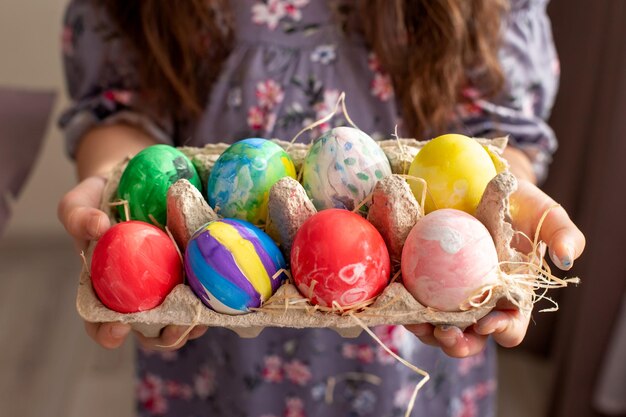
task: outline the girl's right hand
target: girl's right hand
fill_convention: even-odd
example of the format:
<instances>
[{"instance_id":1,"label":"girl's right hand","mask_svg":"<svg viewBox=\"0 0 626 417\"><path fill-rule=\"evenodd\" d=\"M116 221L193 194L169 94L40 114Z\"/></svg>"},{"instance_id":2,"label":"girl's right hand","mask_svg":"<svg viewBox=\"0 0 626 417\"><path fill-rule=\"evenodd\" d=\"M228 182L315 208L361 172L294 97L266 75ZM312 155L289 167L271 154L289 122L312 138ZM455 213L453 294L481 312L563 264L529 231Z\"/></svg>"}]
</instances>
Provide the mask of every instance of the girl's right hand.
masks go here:
<instances>
[{"instance_id":1,"label":"girl's right hand","mask_svg":"<svg viewBox=\"0 0 626 417\"><path fill-rule=\"evenodd\" d=\"M86 178L64 195L58 206L58 218L75 241L76 247L80 250L86 249L88 242L99 239L111 226L111 222L106 214L99 209L101 197L106 181L104 177L98 176L92 176ZM183 346L187 340L194 339L203 335L207 327L196 327L179 343L174 345L187 328L179 326L167 326L161 333L159 337L149 338L137 333L138 342L147 350L175 350ZM114 349L119 347L123 344L131 330L130 325L118 322L108 323L97 323L85 322L85 328L88 335L101 346L108 349Z\"/></svg>"}]
</instances>

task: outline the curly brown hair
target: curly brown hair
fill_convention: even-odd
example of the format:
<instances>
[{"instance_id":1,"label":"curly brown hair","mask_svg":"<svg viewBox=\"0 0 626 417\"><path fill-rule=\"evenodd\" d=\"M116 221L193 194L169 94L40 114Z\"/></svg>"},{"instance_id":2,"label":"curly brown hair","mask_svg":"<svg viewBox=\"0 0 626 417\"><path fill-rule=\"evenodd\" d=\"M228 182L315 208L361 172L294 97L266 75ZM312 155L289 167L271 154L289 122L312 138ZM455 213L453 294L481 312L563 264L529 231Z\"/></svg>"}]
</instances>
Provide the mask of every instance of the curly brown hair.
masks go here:
<instances>
[{"instance_id":1,"label":"curly brown hair","mask_svg":"<svg viewBox=\"0 0 626 417\"><path fill-rule=\"evenodd\" d=\"M464 98L459 95L464 87L472 86L479 89L484 96L494 96L503 86L503 77L497 55L501 36L501 19L507 7L506 0L357 0L363 34L385 69L391 76L407 134L417 137L441 131L450 125L455 105ZM155 0L130 1L104 0L105 7L139 54L140 77L143 84L161 86L153 98L157 108L173 110L178 118L193 118L199 115L207 99L211 86L216 80L233 44L234 27L228 0L187 0L178 2Z\"/></svg>"}]
</instances>

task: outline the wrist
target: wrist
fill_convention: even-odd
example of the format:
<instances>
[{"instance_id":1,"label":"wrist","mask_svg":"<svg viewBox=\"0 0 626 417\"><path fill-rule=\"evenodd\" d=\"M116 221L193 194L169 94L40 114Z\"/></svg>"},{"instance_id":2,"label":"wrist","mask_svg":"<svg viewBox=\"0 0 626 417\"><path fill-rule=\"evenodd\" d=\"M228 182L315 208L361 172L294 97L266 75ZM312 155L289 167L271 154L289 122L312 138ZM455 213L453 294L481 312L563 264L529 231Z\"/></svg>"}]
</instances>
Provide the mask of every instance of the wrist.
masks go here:
<instances>
[{"instance_id":1,"label":"wrist","mask_svg":"<svg viewBox=\"0 0 626 417\"><path fill-rule=\"evenodd\" d=\"M76 153L76 164L79 179L84 179L88 177L97 176L105 177L108 172L118 163L126 157L131 157L146 147L157 143L153 138L141 130L128 125L109 125L97 127L89 131L81 140Z\"/></svg>"},{"instance_id":2,"label":"wrist","mask_svg":"<svg viewBox=\"0 0 626 417\"><path fill-rule=\"evenodd\" d=\"M533 184L537 184L537 178L534 171L532 163L526 154L517 148L507 146L504 150L502 156L506 159L510 166L511 173L519 180L524 180Z\"/></svg>"}]
</instances>

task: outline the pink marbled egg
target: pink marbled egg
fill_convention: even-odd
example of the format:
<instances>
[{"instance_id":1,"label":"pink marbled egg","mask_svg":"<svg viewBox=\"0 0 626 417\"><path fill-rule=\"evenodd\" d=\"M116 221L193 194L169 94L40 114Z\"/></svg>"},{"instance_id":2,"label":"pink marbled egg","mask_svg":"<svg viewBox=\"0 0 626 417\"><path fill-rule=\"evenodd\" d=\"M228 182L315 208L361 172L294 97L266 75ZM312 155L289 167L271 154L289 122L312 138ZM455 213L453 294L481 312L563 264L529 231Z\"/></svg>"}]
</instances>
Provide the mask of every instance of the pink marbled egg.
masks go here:
<instances>
[{"instance_id":1,"label":"pink marbled egg","mask_svg":"<svg viewBox=\"0 0 626 417\"><path fill-rule=\"evenodd\" d=\"M420 220L410 232L404 245L401 261L403 281L406 288L421 304L443 311L459 311L461 305L486 285L495 283L498 276L498 261L496 249L491 236L483 224L471 215L455 209L441 209L430 213Z\"/></svg>"}]
</instances>

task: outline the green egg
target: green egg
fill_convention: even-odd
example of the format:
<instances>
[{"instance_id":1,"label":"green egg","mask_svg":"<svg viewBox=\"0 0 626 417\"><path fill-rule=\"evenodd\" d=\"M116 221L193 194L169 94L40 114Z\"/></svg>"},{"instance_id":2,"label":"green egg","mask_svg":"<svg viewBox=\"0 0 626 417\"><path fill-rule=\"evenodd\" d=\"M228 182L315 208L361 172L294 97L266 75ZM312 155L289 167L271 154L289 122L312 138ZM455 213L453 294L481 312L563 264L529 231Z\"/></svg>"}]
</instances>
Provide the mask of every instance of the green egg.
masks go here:
<instances>
[{"instance_id":1,"label":"green egg","mask_svg":"<svg viewBox=\"0 0 626 417\"><path fill-rule=\"evenodd\" d=\"M162 226L166 226L167 216L167 192L170 186L180 179L186 179L201 192L201 181L195 168L189 159L181 152L172 146L159 144L151 146L143 150L130 160L120 180L118 188L118 199L128 201L131 220L138 220ZM122 219L127 221L123 206L119 206L119 211Z\"/></svg>"}]
</instances>

